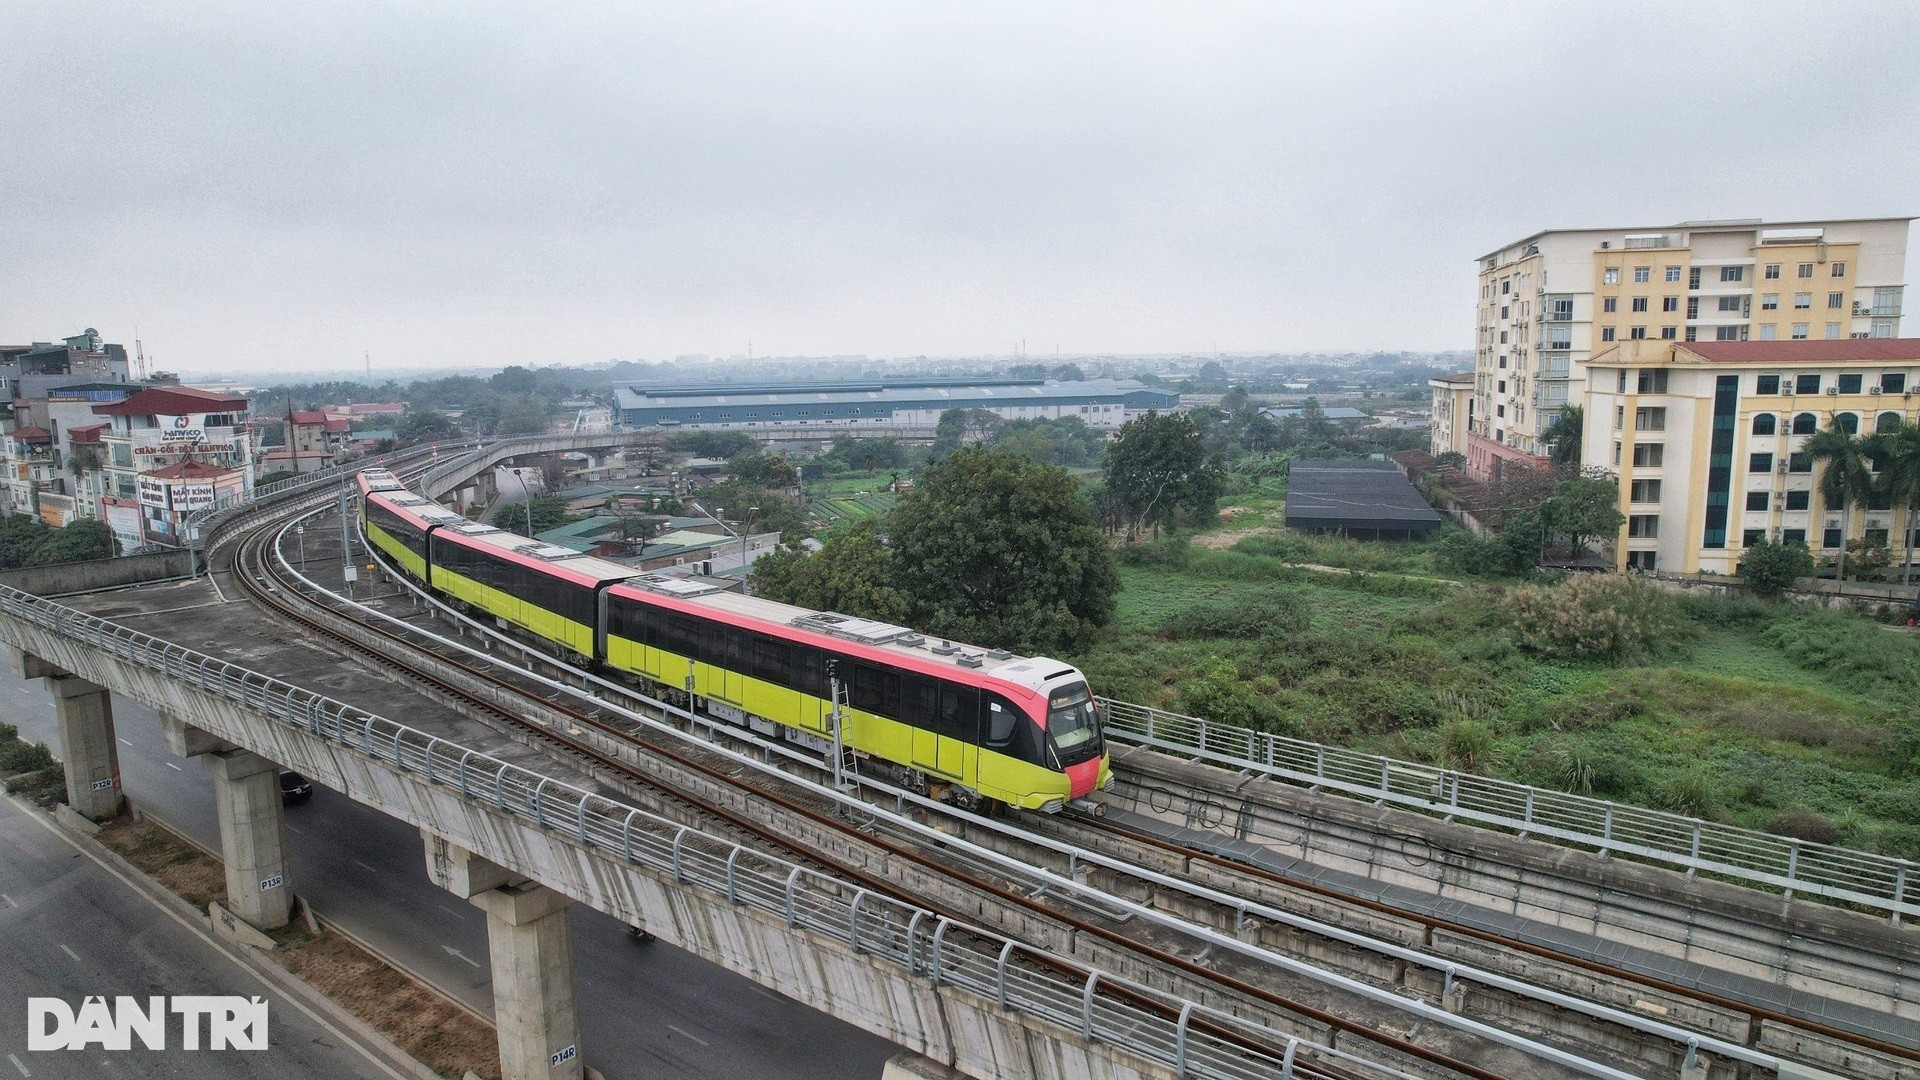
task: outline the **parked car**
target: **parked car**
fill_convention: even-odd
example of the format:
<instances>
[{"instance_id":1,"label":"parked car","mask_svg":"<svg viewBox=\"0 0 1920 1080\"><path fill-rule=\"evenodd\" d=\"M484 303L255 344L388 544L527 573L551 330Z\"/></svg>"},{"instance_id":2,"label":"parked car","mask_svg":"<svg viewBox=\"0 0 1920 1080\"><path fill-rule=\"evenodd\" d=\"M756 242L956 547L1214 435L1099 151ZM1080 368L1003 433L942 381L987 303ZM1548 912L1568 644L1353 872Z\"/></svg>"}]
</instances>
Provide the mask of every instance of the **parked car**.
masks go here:
<instances>
[{"instance_id":1,"label":"parked car","mask_svg":"<svg viewBox=\"0 0 1920 1080\"><path fill-rule=\"evenodd\" d=\"M279 775L279 785L284 804L295 804L304 802L311 798L314 790L311 782L301 774L290 770L280 770Z\"/></svg>"}]
</instances>

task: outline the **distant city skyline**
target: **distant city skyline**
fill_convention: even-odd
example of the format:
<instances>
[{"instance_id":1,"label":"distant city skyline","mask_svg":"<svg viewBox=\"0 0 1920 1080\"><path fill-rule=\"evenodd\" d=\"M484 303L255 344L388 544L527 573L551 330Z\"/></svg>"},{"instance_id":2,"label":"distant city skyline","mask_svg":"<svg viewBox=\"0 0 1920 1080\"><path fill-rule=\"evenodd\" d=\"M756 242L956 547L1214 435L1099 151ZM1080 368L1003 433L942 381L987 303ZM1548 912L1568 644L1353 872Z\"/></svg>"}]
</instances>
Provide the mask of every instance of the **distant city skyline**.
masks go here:
<instances>
[{"instance_id":1,"label":"distant city skyline","mask_svg":"<svg viewBox=\"0 0 1920 1080\"><path fill-rule=\"evenodd\" d=\"M0 32L39 74L0 83L13 154L0 176L0 342L56 339L91 325L181 371L334 372L453 368L711 354L949 356L1118 354L1417 351L1472 348L1475 257L1542 228L1723 218L1798 219L1920 213L1920 96L1910 92L1920 13L1911 3L1750 4L1731 9L1650 3L1300 6L926 5L559 9L533 17L516 5L283 8L27 1L0 8Z\"/></svg>"}]
</instances>

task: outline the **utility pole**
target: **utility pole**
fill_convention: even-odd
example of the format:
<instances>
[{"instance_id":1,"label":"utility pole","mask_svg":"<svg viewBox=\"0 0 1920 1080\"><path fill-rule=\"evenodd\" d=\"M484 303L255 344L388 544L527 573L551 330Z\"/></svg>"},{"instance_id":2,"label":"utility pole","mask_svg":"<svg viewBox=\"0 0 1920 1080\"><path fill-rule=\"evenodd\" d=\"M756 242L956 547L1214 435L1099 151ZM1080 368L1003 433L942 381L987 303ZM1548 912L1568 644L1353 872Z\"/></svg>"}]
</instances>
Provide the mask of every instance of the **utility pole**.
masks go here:
<instances>
[{"instance_id":1,"label":"utility pole","mask_svg":"<svg viewBox=\"0 0 1920 1080\"><path fill-rule=\"evenodd\" d=\"M354 564L351 540L351 509L352 503L350 489L347 485L342 485L339 512L341 524L343 551L343 577L349 600L353 598L353 585L357 578L357 570Z\"/></svg>"}]
</instances>

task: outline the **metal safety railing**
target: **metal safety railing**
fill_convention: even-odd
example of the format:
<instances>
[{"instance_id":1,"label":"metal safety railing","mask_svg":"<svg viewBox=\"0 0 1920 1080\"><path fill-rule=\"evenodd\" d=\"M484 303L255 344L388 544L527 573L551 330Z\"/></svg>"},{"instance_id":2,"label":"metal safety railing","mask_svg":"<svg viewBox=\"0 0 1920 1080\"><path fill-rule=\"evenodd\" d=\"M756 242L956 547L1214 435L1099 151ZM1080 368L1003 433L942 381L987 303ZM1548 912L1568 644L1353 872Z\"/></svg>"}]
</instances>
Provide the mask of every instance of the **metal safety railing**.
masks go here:
<instances>
[{"instance_id":1,"label":"metal safety railing","mask_svg":"<svg viewBox=\"0 0 1920 1080\"><path fill-rule=\"evenodd\" d=\"M0 586L0 613L225 700L547 831L553 839L587 848L783 918L788 925L846 943L856 951L899 966L911 977L970 990L1006 1010L1039 1018L1091 1041L1107 1042L1187 1077L1238 1080L1293 1076L1300 1060L1336 1061L1385 1077L1405 1074L1352 1052L1303 1040L1253 1021L1102 972L765 853L759 852L245 668L6 586Z\"/></svg>"},{"instance_id":2,"label":"metal safety railing","mask_svg":"<svg viewBox=\"0 0 1920 1080\"><path fill-rule=\"evenodd\" d=\"M1107 736L1118 740L1320 789L1537 837L1715 874L1736 881L1885 911L1896 926L1907 916L1920 916L1920 863L1721 824L1714 822L1375 755L1101 698Z\"/></svg>"}]
</instances>

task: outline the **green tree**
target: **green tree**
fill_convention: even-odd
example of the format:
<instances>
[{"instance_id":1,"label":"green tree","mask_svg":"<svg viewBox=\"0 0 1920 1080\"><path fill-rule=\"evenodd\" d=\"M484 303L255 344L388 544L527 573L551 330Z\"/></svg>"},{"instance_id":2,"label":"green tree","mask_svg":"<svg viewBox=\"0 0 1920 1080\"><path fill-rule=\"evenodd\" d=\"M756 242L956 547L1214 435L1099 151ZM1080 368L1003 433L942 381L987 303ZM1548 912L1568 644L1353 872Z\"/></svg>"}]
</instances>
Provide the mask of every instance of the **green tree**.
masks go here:
<instances>
[{"instance_id":1,"label":"green tree","mask_svg":"<svg viewBox=\"0 0 1920 1080\"><path fill-rule=\"evenodd\" d=\"M503 394L516 397L524 397L534 393L538 384L538 379L534 372L526 367L516 365L507 367L490 378L488 382L493 389Z\"/></svg>"},{"instance_id":2,"label":"green tree","mask_svg":"<svg viewBox=\"0 0 1920 1080\"><path fill-rule=\"evenodd\" d=\"M997 414L985 409L957 408L945 410L938 421L931 450L934 457L943 457L959 449L992 439L1005 427L1006 421Z\"/></svg>"},{"instance_id":3,"label":"green tree","mask_svg":"<svg viewBox=\"0 0 1920 1080\"><path fill-rule=\"evenodd\" d=\"M738 454L730 459L728 469L730 476L740 484L753 487L774 489L790 487L797 483L798 474L793 464L783 455L762 453L756 450Z\"/></svg>"},{"instance_id":4,"label":"green tree","mask_svg":"<svg viewBox=\"0 0 1920 1080\"><path fill-rule=\"evenodd\" d=\"M549 421L548 408L545 402L533 397L521 397L509 402L501 408L497 433L504 436L541 434L547 431Z\"/></svg>"},{"instance_id":5,"label":"green tree","mask_svg":"<svg viewBox=\"0 0 1920 1080\"><path fill-rule=\"evenodd\" d=\"M1777 543L1763 538L1744 549L1736 573L1754 591L1762 595L1777 596L1797 580L1812 575L1816 563L1805 543Z\"/></svg>"},{"instance_id":6,"label":"green tree","mask_svg":"<svg viewBox=\"0 0 1920 1080\"><path fill-rule=\"evenodd\" d=\"M1595 476L1571 478L1558 483L1542 508L1542 515L1550 531L1565 536L1577 554L1589 538L1610 538L1616 536L1626 517L1618 509L1619 491L1613 480Z\"/></svg>"},{"instance_id":7,"label":"green tree","mask_svg":"<svg viewBox=\"0 0 1920 1080\"><path fill-rule=\"evenodd\" d=\"M47 529L46 534L29 558L29 565L46 565L111 558L115 552L113 536L108 526L99 520L81 519L57 529Z\"/></svg>"},{"instance_id":8,"label":"green tree","mask_svg":"<svg viewBox=\"0 0 1920 1080\"><path fill-rule=\"evenodd\" d=\"M1882 431L1875 435L1880 463L1879 488L1881 495L1902 512L1903 520L1901 532L1904 554L1901 579L1903 584L1909 583L1914 552L1913 539L1916 526L1916 511L1920 511L1920 426L1902 424L1890 431Z\"/></svg>"},{"instance_id":9,"label":"green tree","mask_svg":"<svg viewBox=\"0 0 1920 1080\"><path fill-rule=\"evenodd\" d=\"M1196 521L1210 521L1224 484L1223 467L1217 458L1208 458L1205 438L1189 415L1152 412L1123 426L1106 451L1106 482L1113 496L1133 521L1153 527L1156 537L1161 527L1173 525L1184 512Z\"/></svg>"},{"instance_id":10,"label":"green tree","mask_svg":"<svg viewBox=\"0 0 1920 1080\"><path fill-rule=\"evenodd\" d=\"M1580 465L1584 427L1584 411L1582 407L1570 405L1563 408L1559 416L1542 435L1550 445L1550 458L1556 465L1569 470L1578 469Z\"/></svg>"},{"instance_id":11,"label":"green tree","mask_svg":"<svg viewBox=\"0 0 1920 1080\"><path fill-rule=\"evenodd\" d=\"M1843 431L1831 425L1808 439L1803 451L1824 466L1818 485L1823 508L1840 516L1842 543L1839 550L1836 578L1843 580L1846 576L1846 542L1850 537L1853 505L1870 498L1874 482L1868 459L1872 449L1867 440L1856 434Z\"/></svg>"},{"instance_id":12,"label":"green tree","mask_svg":"<svg viewBox=\"0 0 1920 1080\"><path fill-rule=\"evenodd\" d=\"M530 503L514 503L501 506L493 515L493 525L524 535L534 535L582 520L581 516L570 512L566 499L554 495L533 498Z\"/></svg>"},{"instance_id":13,"label":"green tree","mask_svg":"<svg viewBox=\"0 0 1920 1080\"><path fill-rule=\"evenodd\" d=\"M740 432L728 431L679 432L671 437L670 444L673 449L698 457L721 459L730 459L742 453L753 451L759 447L759 443L750 436Z\"/></svg>"},{"instance_id":14,"label":"green tree","mask_svg":"<svg viewBox=\"0 0 1920 1080\"><path fill-rule=\"evenodd\" d=\"M885 528L899 562L901 587L912 599L921 626L928 631L963 640L1029 651L1070 652L1084 645L1092 630L1111 621L1119 582L1111 553L1075 480L1064 471L999 450L963 448L928 470L921 482L888 514Z\"/></svg>"},{"instance_id":15,"label":"green tree","mask_svg":"<svg viewBox=\"0 0 1920 1080\"><path fill-rule=\"evenodd\" d=\"M432 409L427 409L405 413L395 427L395 437L403 443L412 443L458 439L461 434L460 426L443 413Z\"/></svg>"},{"instance_id":16,"label":"green tree","mask_svg":"<svg viewBox=\"0 0 1920 1080\"><path fill-rule=\"evenodd\" d=\"M908 620L914 615L911 600L898 586L899 568L895 555L882 541L877 518L843 524L827 535L817 553L786 544L754 561L750 579L755 595L807 608L838 612L889 622Z\"/></svg>"}]
</instances>

